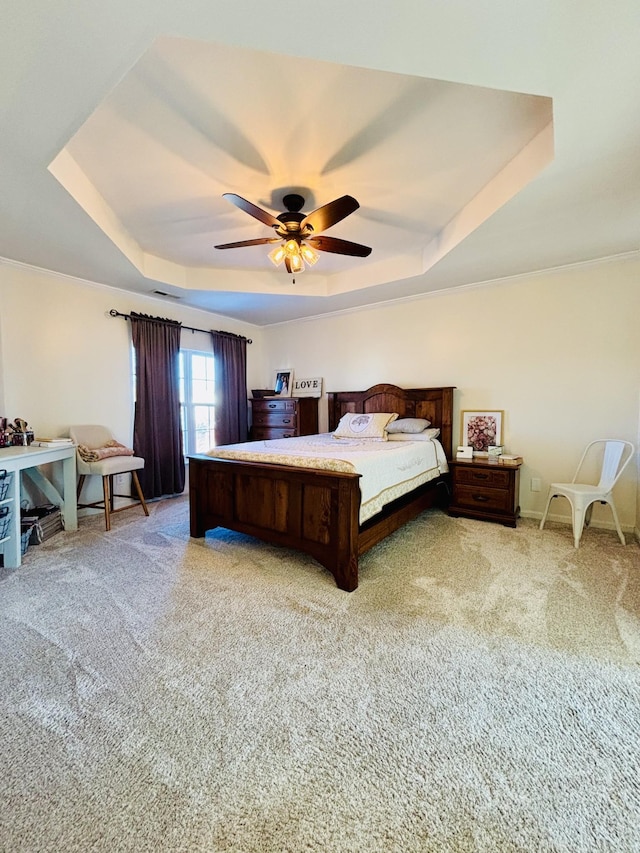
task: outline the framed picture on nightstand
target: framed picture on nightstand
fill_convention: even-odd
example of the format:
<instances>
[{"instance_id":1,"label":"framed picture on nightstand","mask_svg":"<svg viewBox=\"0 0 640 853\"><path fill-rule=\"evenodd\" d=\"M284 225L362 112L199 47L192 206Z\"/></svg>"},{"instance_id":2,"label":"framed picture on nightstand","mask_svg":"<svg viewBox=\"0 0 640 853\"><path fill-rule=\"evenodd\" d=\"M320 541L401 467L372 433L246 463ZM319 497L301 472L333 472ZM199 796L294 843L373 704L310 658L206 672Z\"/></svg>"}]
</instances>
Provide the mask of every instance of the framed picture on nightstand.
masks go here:
<instances>
[{"instance_id":1,"label":"framed picture on nightstand","mask_svg":"<svg viewBox=\"0 0 640 853\"><path fill-rule=\"evenodd\" d=\"M503 445L503 418L504 412L500 410L466 410L461 412L461 424L460 445L473 447L474 452L487 453L489 446Z\"/></svg>"}]
</instances>

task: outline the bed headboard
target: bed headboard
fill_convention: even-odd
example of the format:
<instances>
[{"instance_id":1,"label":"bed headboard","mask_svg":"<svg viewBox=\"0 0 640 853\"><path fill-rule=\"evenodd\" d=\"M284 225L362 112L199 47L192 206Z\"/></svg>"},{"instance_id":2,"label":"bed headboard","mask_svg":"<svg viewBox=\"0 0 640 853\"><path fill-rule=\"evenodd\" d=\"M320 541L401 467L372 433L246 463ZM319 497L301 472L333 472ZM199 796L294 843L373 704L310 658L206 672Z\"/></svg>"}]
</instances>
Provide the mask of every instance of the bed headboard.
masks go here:
<instances>
[{"instance_id":1,"label":"bed headboard","mask_svg":"<svg viewBox=\"0 0 640 853\"><path fill-rule=\"evenodd\" d=\"M335 430L341 417L347 413L397 412L400 417L417 417L429 419L434 427L439 427L441 431L439 439L449 460L452 456L453 393L455 386L433 388L403 389L391 384L378 384L365 391L351 392L327 392L329 432Z\"/></svg>"}]
</instances>

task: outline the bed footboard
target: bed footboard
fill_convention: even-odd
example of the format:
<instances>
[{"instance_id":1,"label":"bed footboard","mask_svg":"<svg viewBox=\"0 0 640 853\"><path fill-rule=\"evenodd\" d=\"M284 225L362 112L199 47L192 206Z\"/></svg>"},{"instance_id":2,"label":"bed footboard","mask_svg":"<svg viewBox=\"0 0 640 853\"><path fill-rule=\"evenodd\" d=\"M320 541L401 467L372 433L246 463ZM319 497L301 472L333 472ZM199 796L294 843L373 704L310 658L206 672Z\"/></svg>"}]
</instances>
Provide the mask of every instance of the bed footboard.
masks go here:
<instances>
[{"instance_id":1,"label":"bed footboard","mask_svg":"<svg viewBox=\"0 0 640 853\"><path fill-rule=\"evenodd\" d=\"M255 536L259 539L307 553L332 573L339 588L350 592L358 586L358 521L360 501L359 475L297 468L285 466L192 456L189 465L190 532L192 537L203 537L206 531L220 526Z\"/></svg>"}]
</instances>

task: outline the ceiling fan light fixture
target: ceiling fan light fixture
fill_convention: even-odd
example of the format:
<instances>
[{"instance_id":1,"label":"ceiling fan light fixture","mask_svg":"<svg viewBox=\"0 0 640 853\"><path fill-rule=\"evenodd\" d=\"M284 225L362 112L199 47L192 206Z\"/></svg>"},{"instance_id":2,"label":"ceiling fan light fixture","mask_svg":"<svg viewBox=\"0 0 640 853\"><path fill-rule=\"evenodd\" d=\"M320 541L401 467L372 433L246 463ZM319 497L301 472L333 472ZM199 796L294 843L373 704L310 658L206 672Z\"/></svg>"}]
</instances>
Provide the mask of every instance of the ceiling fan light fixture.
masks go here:
<instances>
[{"instance_id":1,"label":"ceiling fan light fixture","mask_svg":"<svg viewBox=\"0 0 640 853\"><path fill-rule=\"evenodd\" d=\"M281 264L284 260L286 253L284 245L279 245L267 254L269 258L276 266Z\"/></svg>"},{"instance_id":2,"label":"ceiling fan light fixture","mask_svg":"<svg viewBox=\"0 0 640 853\"><path fill-rule=\"evenodd\" d=\"M300 245L297 239L288 239L284 244L284 250L287 256L292 257L300 254Z\"/></svg>"},{"instance_id":3,"label":"ceiling fan light fixture","mask_svg":"<svg viewBox=\"0 0 640 853\"><path fill-rule=\"evenodd\" d=\"M305 267L303 262L302 257L299 253L295 253L288 256L291 273L299 273L304 271Z\"/></svg>"},{"instance_id":4,"label":"ceiling fan light fixture","mask_svg":"<svg viewBox=\"0 0 640 853\"><path fill-rule=\"evenodd\" d=\"M319 257L318 253L310 246L302 242L300 245L300 252L304 260L308 264L312 266L318 261Z\"/></svg>"}]
</instances>

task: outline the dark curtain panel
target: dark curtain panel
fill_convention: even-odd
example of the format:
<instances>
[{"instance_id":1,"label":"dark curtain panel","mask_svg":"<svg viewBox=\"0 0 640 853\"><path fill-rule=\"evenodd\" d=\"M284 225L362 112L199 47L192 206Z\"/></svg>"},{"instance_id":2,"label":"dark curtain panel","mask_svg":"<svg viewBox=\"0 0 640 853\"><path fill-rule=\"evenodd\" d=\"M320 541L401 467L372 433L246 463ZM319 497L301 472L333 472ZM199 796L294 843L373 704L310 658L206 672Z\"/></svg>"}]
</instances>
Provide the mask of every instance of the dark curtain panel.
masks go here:
<instances>
[{"instance_id":1,"label":"dark curtain panel","mask_svg":"<svg viewBox=\"0 0 640 853\"><path fill-rule=\"evenodd\" d=\"M246 441L248 437L248 430L246 372L246 348L247 342L245 338L228 333L212 331L215 375L216 403L215 438L217 446Z\"/></svg>"},{"instance_id":2,"label":"dark curtain panel","mask_svg":"<svg viewBox=\"0 0 640 853\"><path fill-rule=\"evenodd\" d=\"M145 458L145 468L138 473L144 496L149 499L183 492L185 484L185 471L180 420L179 373L180 323L160 318L153 318L132 312L130 316L136 363L136 398L134 428L134 448L137 455Z\"/></svg>"}]
</instances>

